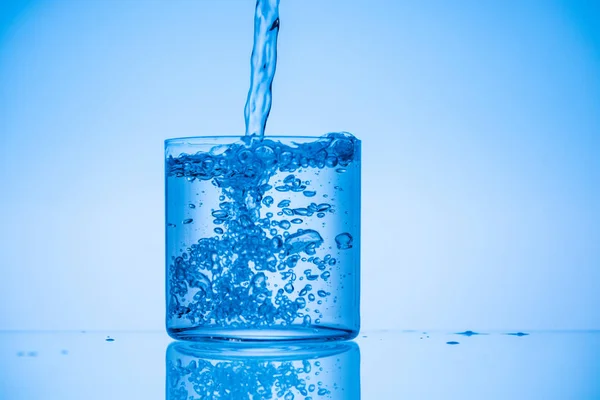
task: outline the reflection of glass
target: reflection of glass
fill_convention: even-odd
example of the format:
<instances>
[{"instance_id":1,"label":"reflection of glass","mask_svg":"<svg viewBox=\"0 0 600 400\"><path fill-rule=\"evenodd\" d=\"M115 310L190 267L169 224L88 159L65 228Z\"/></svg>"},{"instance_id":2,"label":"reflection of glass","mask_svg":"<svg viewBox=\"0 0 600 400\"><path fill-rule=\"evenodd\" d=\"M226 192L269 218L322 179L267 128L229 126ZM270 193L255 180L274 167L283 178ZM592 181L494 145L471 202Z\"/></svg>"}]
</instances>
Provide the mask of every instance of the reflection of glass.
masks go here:
<instances>
[{"instance_id":1,"label":"reflection of glass","mask_svg":"<svg viewBox=\"0 0 600 400\"><path fill-rule=\"evenodd\" d=\"M168 347L166 357L166 400L228 399L232 400L243 399L256 400L260 399L309 400L326 399L360 400L360 354L358 345L354 342L324 343L281 344L270 346L259 346L248 344L197 343L175 342Z\"/></svg>"}]
</instances>

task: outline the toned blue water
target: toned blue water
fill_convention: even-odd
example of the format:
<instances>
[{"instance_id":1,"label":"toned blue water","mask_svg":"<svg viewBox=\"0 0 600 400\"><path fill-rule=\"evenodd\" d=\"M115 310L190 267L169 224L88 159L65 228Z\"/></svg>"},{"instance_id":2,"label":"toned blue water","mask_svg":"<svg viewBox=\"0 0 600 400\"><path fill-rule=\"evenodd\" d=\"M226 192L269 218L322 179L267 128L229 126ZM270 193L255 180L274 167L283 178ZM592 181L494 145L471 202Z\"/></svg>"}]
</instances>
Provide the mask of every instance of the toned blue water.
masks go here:
<instances>
[{"instance_id":1,"label":"toned blue water","mask_svg":"<svg viewBox=\"0 0 600 400\"><path fill-rule=\"evenodd\" d=\"M244 112L246 127L246 135L253 135L262 138L271 107L272 97L272 83L276 69L277 55L277 40L279 29L279 0L258 0L255 11L254 34L254 41L251 59L251 83Z\"/></svg>"},{"instance_id":2,"label":"toned blue water","mask_svg":"<svg viewBox=\"0 0 600 400\"><path fill-rule=\"evenodd\" d=\"M173 337L193 340L200 337L237 338L250 340L326 338L351 338L359 329L359 309L360 142L349 133L332 133L320 138L300 139L301 143L274 141L263 136L271 105L271 88L276 67L279 24L278 0L258 0L255 9L254 42L251 63L251 83L245 110L246 133L243 140L197 151L170 154L166 160L167 224L167 327Z\"/></svg>"},{"instance_id":3,"label":"toned blue water","mask_svg":"<svg viewBox=\"0 0 600 400\"><path fill-rule=\"evenodd\" d=\"M167 325L172 335L181 338L192 338L200 331L203 336L230 337L261 340L276 338L299 339L311 336L348 338L355 335L359 327L360 166L360 142L348 133L333 133L299 144L286 144L266 138L213 147L210 151L168 157L166 161L167 189Z\"/></svg>"}]
</instances>

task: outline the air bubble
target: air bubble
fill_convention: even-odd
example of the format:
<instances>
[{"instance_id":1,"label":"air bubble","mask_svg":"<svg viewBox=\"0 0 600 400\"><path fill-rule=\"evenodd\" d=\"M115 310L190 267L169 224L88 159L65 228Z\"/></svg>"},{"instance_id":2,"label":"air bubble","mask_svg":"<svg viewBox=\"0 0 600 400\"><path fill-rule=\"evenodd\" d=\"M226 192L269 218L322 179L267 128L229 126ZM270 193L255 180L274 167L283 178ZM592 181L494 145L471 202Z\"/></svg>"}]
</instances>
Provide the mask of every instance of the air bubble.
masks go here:
<instances>
[{"instance_id":1,"label":"air bubble","mask_svg":"<svg viewBox=\"0 0 600 400\"><path fill-rule=\"evenodd\" d=\"M266 196L262 201L262 202L265 206L270 207L272 205L274 200L273 197L269 196Z\"/></svg>"},{"instance_id":2,"label":"air bubble","mask_svg":"<svg viewBox=\"0 0 600 400\"><path fill-rule=\"evenodd\" d=\"M303 251L308 253L312 246L312 248L320 246L324 242L318 231L308 229L303 231L299 230L294 234L290 234L287 239L286 237L285 244L289 254L302 252Z\"/></svg>"},{"instance_id":3,"label":"air bubble","mask_svg":"<svg viewBox=\"0 0 600 400\"><path fill-rule=\"evenodd\" d=\"M291 203L290 200L281 200L277 205L277 207L281 208L288 207L290 204Z\"/></svg>"},{"instance_id":4,"label":"air bubble","mask_svg":"<svg viewBox=\"0 0 600 400\"><path fill-rule=\"evenodd\" d=\"M333 156L330 156L326 158L325 163L327 166L331 168L337 166L338 162L337 158Z\"/></svg>"},{"instance_id":5,"label":"air bubble","mask_svg":"<svg viewBox=\"0 0 600 400\"><path fill-rule=\"evenodd\" d=\"M336 236L335 239L338 249L343 250L352 248L353 239L351 235L349 233L345 232Z\"/></svg>"},{"instance_id":6,"label":"air bubble","mask_svg":"<svg viewBox=\"0 0 600 400\"><path fill-rule=\"evenodd\" d=\"M303 319L303 325L306 326L310 326L312 322L310 315L305 315L305 317Z\"/></svg>"},{"instance_id":7,"label":"air bubble","mask_svg":"<svg viewBox=\"0 0 600 400\"><path fill-rule=\"evenodd\" d=\"M285 291L289 294L290 294L294 291L294 287L292 283L287 283L284 287Z\"/></svg>"},{"instance_id":8,"label":"air bubble","mask_svg":"<svg viewBox=\"0 0 600 400\"><path fill-rule=\"evenodd\" d=\"M286 220L283 220L279 222L279 226L283 229L287 230L288 229L291 227L291 223L290 222Z\"/></svg>"},{"instance_id":9,"label":"air bubble","mask_svg":"<svg viewBox=\"0 0 600 400\"><path fill-rule=\"evenodd\" d=\"M226 211L222 210L217 210L212 212L212 216L218 219L224 219L228 217L228 213Z\"/></svg>"},{"instance_id":10,"label":"air bubble","mask_svg":"<svg viewBox=\"0 0 600 400\"><path fill-rule=\"evenodd\" d=\"M312 285L308 284L300 291L299 295L301 296L305 296L308 292L312 290Z\"/></svg>"},{"instance_id":11,"label":"air bubble","mask_svg":"<svg viewBox=\"0 0 600 400\"><path fill-rule=\"evenodd\" d=\"M311 371L311 365L309 361L305 360L303 360L302 363L304 372L306 373L310 373Z\"/></svg>"},{"instance_id":12,"label":"air bubble","mask_svg":"<svg viewBox=\"0 0 600 400\"><path fill-rule=\"evenodd\" d=\"M328 211L330 208L331 210L331 205L326 203L321 203L316 207L318 212L319 211L321 212Z\"/></svg>"},{"instance_id":13,"label":"air bubble","mask_svg":"<svg viewBox=\"0 0 600 400\"><path fill-rule=\"evenodd\" d=\"M271 239L271 247L276 251L282 248L283 246L283 242L281 238L277 236Z\"/></svg>"},{"instance_id":14,"label":"air bubble","mask_svg":"<svg viewBox=\"0 0 600 400\"><path fill-rule=\"evenodd\" d=\"M253 287L258 288L265 287L266 285L266 277L264 273L260 272L255 275L252 279L251 284Z\"/></svg>"},{"instance_id":15,"label":"air bubble","mask_svg":"<svg viewBox=\"0 0 600 400\"><path fill-rule=\"evenodd\" d=\"M312 214L307 208L297 208L293 210L293 213L297 215L304 216L308 216Z\"/></svg>"},{"instance_id":16,"label":"air bubble","mask_svg":"<svg viewBox=\"0 0 600 400\"><path fill-rule=\"evenodd\" d=\"M296 178L295 179L295 175L291 174L284 178L283 183L284 183L288 184L293 182Z\"/></svg>"},{"instance_id":17,"label":"air bubble","mask_svg":"<svg viewBox=\"0 0 600 400\"><path fill-rule=\"evenodd\" d=\"M266 146L260 146L254 150L254 154L258 157L262 159L266 162L269 163L276 158L274 151L270 147Z\"/></svg>"}]
</instances>

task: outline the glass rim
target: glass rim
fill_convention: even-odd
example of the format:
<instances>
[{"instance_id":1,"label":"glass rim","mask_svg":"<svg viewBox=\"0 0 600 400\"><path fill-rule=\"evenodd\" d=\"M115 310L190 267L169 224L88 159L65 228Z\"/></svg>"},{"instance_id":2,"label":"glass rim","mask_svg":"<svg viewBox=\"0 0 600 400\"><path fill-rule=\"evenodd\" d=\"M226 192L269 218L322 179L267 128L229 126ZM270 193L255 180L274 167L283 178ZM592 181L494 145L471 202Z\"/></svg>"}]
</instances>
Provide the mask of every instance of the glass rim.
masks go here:
<instances>
[{"instance_id":1,"label":"glass rim","mask_svg":"<svg viewBox=\"0 0 600 400\"><path fill-rule=\"evenodd\" d=\"M197 136L181 137L169 138L164 140L165 145L170 145L168 144L184 141L213 140L222 139L234 139L241 140L246 136L243 134L241 135L215 135ZM323 137L323 135L266 135L262 138L267 139L318 139Z\"/></svg>"}]
</instances>

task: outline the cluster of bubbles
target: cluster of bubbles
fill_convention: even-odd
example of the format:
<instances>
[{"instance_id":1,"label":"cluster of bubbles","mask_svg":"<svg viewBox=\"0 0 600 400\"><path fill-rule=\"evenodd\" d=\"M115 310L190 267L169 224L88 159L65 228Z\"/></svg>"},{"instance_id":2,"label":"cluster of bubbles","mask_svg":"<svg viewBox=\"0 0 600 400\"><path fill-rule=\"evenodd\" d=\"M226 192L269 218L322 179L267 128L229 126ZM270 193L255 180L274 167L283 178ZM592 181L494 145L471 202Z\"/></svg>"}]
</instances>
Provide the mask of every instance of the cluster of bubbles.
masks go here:
<instances>
[{"instance_id":1,"label":"cluster of bubbles","mask_svg":"<svg viewBox=\"0 0 600 400\"><path fill-rule=\"evenodd\" d=\"M319 398L329 398L332 392L317 377L324 370L320 365L320 361L273 361L248 359L244 360L211 361L203 359L194 359L185 365L180 358L168 365L167 399L172 400L217 399L256 399L315 400ZM338 387L334 384L333 391Z\"/></svg>"},{"instance_id":2,"label":"cluster of bubbles","mask_svg":"<svg viewBox=\"0 0 600 400\"><path fill-rule=\"evenodd\" d=\"M278 324L283 326L298 322L306 326L320 323L321 311L314 309L315 321L308 313L307 303L315 301L319 304L332 293L322 290L314 290L311 284L318 280L327 282L337 261L330 253L318 258L317 251L324 241L318 230L295 228L313 215L320 219L335 211L333 204L312 202L316 192L308 188L310 182L301 180L295 173L310 168L335 168L341 173L355 158L356 139L349 133L331 133L310 143L299 143L292 146L268 139L246 138L245 142L213 147L211 151L168 157L166 161L167 175L192 182L196 180L211 181L221 192L219 208L212 211L214 236L201 238L180 255L172 259L168 271L168 315L172 318L186 319L191 326L267 327ZM290 200L282 200L276 204L269 192L302 192L309 205L293 208ZM345 231L334 238L339 251L352 248L352 236ZM275 273L285 283L276 290L268 283ZM268 183L274 175L282 172L285 176L275 188ZM300 261L314 265L300 273L295 268ZM268 210L262 218L260 210L264 207ZM183 220L183 224L193 223L192 218ZM304 285L298 284L301 280L309 281Z\"/></svg>"}]
</instances>

